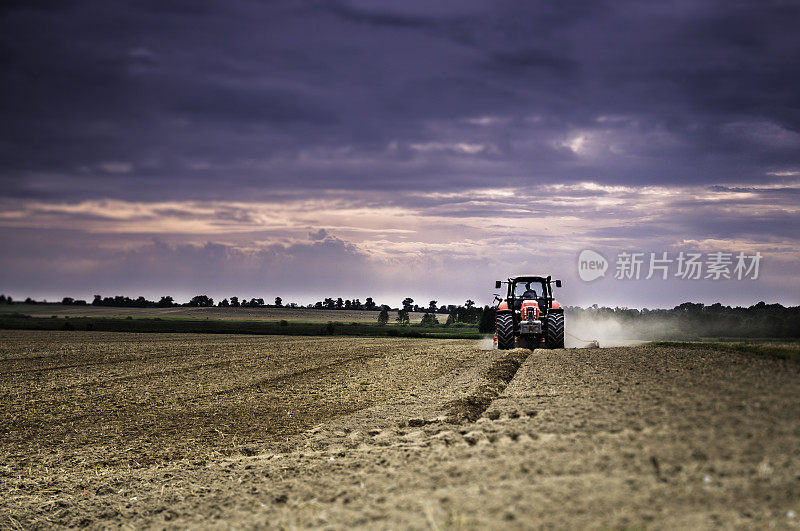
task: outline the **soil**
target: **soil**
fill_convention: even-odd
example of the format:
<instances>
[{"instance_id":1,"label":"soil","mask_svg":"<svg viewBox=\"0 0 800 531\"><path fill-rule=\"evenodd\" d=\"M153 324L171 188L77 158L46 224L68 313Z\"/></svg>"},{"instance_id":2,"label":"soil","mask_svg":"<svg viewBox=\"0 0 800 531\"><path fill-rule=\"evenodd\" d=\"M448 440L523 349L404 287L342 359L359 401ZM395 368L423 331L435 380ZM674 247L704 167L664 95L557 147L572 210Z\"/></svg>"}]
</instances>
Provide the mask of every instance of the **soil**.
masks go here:
<instances>
[{"instance_id":1,"label":"soil","mask_svg":"<svg viewBox=\"0 0 800 531\"><path fill-rule=\"evenodd\" d=\"M710 528L797 527L800 510L800 365L791 361L707 348L648 345L624 348L482 351L474 341L400 339L170 336L68 332L0 332L1 415L0 524L11 527L95 526L174 527L489 528Z\"/></svg>"}]
</instances>

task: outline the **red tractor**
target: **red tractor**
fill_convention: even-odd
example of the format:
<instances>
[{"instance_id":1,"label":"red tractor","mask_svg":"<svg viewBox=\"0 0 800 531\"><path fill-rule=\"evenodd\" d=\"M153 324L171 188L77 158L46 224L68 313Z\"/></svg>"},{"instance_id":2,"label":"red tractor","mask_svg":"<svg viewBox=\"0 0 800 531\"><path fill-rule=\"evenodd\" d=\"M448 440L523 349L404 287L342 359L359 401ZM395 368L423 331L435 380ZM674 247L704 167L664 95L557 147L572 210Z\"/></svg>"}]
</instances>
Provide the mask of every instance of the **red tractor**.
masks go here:
<instances>
[{"instance_id":1,"label":"red tractor","mask_svg":"<svg viewBox=\"0 0 800 531\"><path fill-rule=\"evenodd\" d=\"M495 300L499 302L496 311L496 329L494 341L498 349L511 349L516 347L529 348L564 348L564 311L552 295L552 284L560 288L562 284L560 280L552 281L550 276L545 277L533 276L521 276L502 281L496 281L495 288L500 289L504 283L508 287L506 299L501 298L499 294L495 294Z\"/></svg>"}]
</instances>

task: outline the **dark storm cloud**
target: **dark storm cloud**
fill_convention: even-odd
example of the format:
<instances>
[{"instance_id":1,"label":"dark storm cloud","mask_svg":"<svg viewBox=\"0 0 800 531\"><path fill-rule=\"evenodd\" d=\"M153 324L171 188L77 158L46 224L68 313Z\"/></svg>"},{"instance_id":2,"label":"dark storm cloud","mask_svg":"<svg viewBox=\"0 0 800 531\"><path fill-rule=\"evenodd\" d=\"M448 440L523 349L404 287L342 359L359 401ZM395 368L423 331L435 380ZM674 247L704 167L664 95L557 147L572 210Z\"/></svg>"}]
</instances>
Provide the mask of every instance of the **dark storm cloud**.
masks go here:
<instances>
[{"instance_id":1,"label":"dark storm cloud","mask_svg":"<svg viewBox=\"0 0 800 531\"><path fill-rule=\"evenodd\" d=\"M368 287L361 297L397 290L416 296L482 296L484 283L498 272L570 271L578 248L659 250L685 248L763 250L773 270L765 296L784 297L786 285L797 285L798 189L800 170L800 41L795 37L800 3L779 1L670 0L665 2L509 0L306 0L288 3L233 0L46 1L4 2L0 12L0 240L8 252L1 257L3 290L35 296L133 290L191 296L198 289L263 292L290 284L297 294L318 294L325 286ZM598 284L584 293L599 300L611 293L627 305L629 295ZM687 285L670 296L691 298L694 288ZM629 297L648 298L633 288Z\"/></svg>"},{"instance_id":2,"label":"dark storm cloud","mask_svg":"<svg viewBox=\"0 0 800 531\"><path fill-rule=\"evenodd\" d=\"M800 43L794 36L800 5L782 2L587 2L558 6L551 2L337 2L265 3L240 0L231 2L46 2L5 4L0 16L1 97L0 179L5 197L112 197L130 199L256 197L276 188L398 189L410 186L428 190L491 185L529 185L541 182L589 180L625 183L754 182L768 171L800 167Z\"/></svg>"}]
</instances>

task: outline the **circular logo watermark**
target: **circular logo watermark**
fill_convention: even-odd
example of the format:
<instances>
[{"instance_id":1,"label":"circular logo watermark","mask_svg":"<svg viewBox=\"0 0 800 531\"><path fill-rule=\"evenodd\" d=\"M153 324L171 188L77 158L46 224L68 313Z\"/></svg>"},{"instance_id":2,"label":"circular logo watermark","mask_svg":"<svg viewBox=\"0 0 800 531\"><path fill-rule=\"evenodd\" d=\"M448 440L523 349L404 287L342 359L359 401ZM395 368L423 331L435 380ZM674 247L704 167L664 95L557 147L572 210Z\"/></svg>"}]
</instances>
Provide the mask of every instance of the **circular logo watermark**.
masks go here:
<instances>
[{"instance_id":1,"label":"circular logo watermark","mask_svg":"<svg viewBox=\"0 0 800 531\"><path fill-rule=\"evenodd\" d=\"M608 261L600 254L592 250L587 249L580 252L578 259L578 273L581 280L588 282L592 281L604 276L608 268Z\"/></svg>"}]
</instances>

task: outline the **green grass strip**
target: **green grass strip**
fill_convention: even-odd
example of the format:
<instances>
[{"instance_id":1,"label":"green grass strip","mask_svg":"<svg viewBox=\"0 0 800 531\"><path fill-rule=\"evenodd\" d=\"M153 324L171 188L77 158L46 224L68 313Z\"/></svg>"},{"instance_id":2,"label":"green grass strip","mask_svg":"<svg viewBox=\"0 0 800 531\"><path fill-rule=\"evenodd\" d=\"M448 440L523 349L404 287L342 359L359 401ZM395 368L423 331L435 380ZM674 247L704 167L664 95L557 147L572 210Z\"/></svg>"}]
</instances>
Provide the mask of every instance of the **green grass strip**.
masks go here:
<instances>
[{"instance_id":1,"label":"green grass strip","mask_svg":"<svg viewBox=\"0 0 800 531\"><path fill-rule=\"evenodd\" d=\"M55 318L35 317L19 314L0 315L0 329L88 331L149 333L188 333L323 336L392 337L454 339L479 339L483 336L478 331L476 326L448 327L441 326L427 327L416 325L390 325L380 326L376 323L305 322L279 321L238 321L202 319L185 319L85 317Z\"/></svg>"}]
</instances>

